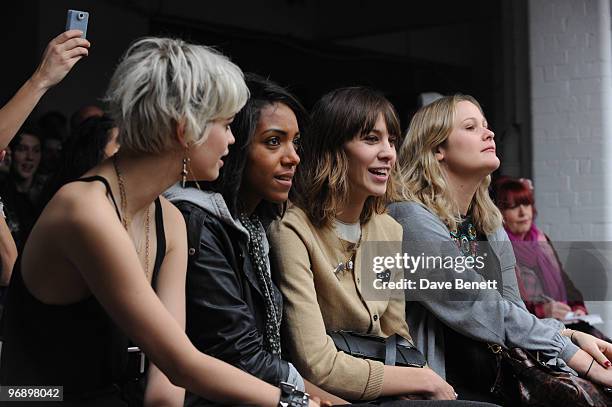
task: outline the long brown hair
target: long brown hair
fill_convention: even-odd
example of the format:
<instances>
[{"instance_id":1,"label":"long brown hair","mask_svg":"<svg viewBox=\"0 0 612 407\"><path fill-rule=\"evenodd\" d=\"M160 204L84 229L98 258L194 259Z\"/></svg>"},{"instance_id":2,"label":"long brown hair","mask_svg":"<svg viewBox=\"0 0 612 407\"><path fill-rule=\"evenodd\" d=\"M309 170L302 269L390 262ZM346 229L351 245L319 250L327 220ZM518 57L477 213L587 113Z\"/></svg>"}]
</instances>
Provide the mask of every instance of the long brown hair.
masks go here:
<instances>
[{"instance_id":1,"label":"long brown hair","mask_svg":"<svg viewBox=\"0 0 612 407\"><path fill-rule=\"evenodd\" d=\"M312 111L310 125L302 144L300 168L297 172L295 201L296 205L305 211L313 224L318 227L329 225L336 216L338 209L345 205L349 197L348 160L342 145L356 137L368 133L373 129L380 114L384 117L389 135L399 139L401 132L398 118L393 106L381 93L365 87L349 87L335 90L325 95L317 102ZM369 197L366 201L360 217L361 224L367 222L374 213L384 213L391 196L396 194L395 179L397 175L395 166L389 178L385 195L380 197Z\"/></svg>"}]
</instances>

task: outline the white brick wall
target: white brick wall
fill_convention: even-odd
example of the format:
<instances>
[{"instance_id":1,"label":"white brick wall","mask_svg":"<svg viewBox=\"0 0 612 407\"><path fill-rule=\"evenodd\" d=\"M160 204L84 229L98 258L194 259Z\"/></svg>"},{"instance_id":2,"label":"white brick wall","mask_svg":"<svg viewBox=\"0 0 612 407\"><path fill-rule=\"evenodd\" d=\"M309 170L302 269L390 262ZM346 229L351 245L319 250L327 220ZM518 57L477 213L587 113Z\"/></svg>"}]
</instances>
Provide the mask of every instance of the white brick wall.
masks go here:
<instances>
[{"instance_id":1,"label":"white brick wall","mask_svg":"<svg viewBox=\"0 0 612 407\"><path fill-rule=\"evenodd\" d=\"M554 240L563 241L612 241L612 128L611 43L610 0L529 0L529 23L534 184L539 215L537 222ZM589 311L601 314L605 322L603 329L612 335L612 302L588 302ZM608 298L612 299L612 268L608 272Z\"/></svg>"},{"instance_id":2,"label":"white brick wall","mask_svg":"<svg viewBox=\"0 0 612 407\"><path fill-rule=\"evenodd\" d=\"M612 198L612 179L605 163L611 151L612 137L609 121L611 92L610 0L531 0L529 4L530 22L531 101L532 105L534 177L539 214L538 223L555 240L612 240Z\"/></svg>"}]
</instances>

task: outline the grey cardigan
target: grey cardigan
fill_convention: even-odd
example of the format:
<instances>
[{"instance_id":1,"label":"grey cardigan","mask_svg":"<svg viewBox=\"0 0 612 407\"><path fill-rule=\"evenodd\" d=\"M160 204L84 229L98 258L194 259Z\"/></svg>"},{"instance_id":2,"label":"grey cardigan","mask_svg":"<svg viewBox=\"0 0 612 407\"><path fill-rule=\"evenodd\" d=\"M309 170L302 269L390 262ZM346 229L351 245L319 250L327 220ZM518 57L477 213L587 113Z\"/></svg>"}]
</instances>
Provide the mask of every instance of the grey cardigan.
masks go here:
<instances>
[{"instance_id":1,"label":"grey cardigan","mask_svg":"<svg viewBox=\"0 0 612 407\"><path fill-rule=\"evenodd\" d=\"M420 297L419 302L409 302L408 296L406 315L411 334L417 346L426 356L429 366L445 379L445 351L443 324L461 334L479 341L503 344L509 347L518 347L539 352L548 359L548 363L566 368L564 361L568 361L579 349L567 338L559 333L565 326L555 319L539 319L527 311L520 297L515 271L515 258L511 244L504 229L500 227L497 231L487 236L491 249L500 263L503 283L503 296L496 290L470 290L462 292L460 301L448 301L442 299L433 292L429 298ZM429 243L430 254L456 257L462 255L451 239L449 230L439 218L422 205L414 202L399 202L389 205L389 214L403 226L403 251L409 253L416 242ZM463 280L484 281L483 276L469 268L462 275Z\"/></svg>"}]
</instances>

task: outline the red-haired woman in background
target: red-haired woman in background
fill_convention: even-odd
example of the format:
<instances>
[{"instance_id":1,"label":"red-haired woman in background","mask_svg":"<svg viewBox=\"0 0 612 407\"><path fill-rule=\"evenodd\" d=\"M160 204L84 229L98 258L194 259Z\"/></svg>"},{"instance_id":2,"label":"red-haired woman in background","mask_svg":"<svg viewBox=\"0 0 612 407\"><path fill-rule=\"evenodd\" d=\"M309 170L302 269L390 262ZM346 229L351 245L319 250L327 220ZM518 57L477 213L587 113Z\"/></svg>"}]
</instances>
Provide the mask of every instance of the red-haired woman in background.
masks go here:
<instances>
[{"instance_id":1,"label":"red-haired woman in background","mask_svg":"<svg viewBox=\"0 0 612 407\"><path fill-rule=\"evenodd\" d=\"M504 227L512 243L517 262L516 271L520 293L528 310L540 318L554 318L562 321L570 319L567 315L571 313L576 317L588 314L582 295L565 272L549 238L535 225L534 220L537 213L534 196L533 186L529 180L504 177L497 182L495 187L496 203L502 213L504 220ZM567 327L589 333L601 339L611 342L603 333L588 323L582 321L566 325Z\"/></svg>"}]
</instances>

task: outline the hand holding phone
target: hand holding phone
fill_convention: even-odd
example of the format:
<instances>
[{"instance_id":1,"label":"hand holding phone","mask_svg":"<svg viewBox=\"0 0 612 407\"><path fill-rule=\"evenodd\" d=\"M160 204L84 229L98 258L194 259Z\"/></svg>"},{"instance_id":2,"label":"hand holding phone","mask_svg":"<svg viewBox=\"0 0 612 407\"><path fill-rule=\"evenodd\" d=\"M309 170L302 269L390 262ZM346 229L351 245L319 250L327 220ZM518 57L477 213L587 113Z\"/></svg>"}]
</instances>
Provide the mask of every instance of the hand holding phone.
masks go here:
<instances>
[{"instance_id":1,"label":"hand holding phone","mask_svg":"<svg viewBox=\"0 0 612 407\"><path fill-rule=\"evenodd\" d=\"M75 30L71 30L62 33L52 40L46 48L41 61L38 67L31 78L32 82L38 87L45 90L61 81L79 60L88 55L90 44L87 39L80 38L80 31Z\"/></svg>"},{"instance_id":2,"label":"hand holding phone","mask_svg":"<svg viewBox=\"0 0 612 407\"><path fill-rule=\"evenodd\" d=\"M89 13L84 11L74 10L68 10L67 14L66 31L76 29L82 31L82 35L81 38L86 38L86 35L88 23Z\"/></svg>"}]
</instances>

